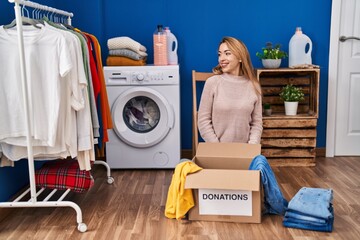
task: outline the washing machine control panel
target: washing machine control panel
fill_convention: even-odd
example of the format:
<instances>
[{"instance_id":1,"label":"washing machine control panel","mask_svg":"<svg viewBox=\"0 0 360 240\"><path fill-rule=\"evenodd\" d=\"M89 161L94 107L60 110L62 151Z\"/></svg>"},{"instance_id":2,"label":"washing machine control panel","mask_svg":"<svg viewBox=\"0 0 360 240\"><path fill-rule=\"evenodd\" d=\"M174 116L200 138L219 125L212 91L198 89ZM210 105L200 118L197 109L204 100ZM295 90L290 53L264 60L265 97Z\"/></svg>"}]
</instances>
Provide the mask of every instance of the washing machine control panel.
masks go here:
<instances>
[{"instance_id":1,"label":"washing machine control panel","mask_svg":"<svg viewBox=\"0 0 360 240\"><path fill-rule=\"evenodd\" d=\"M170 72L166 72L160 71L162 72L156 71L136 71L138 72L134 72L130 73L131 77L131 83L134 84L150 84L154 85L161 84L175 84L179 82L176 79L176 74L174 74Z\"/></svg>"},{"instance_id":2,"label":"washing machine control panel","mask_svg":"<svg viewBox=\"0 0 360 240\"><path fill-rule=\"evenodd\" d=\"M136 80L141 82L142 81L146 78L145 77L143 73L140 73L136 74Z\"/></svg>"},{"instance_id":3,"label":"washing machine control panel","mask_svg":"<svg viewBox=\"0 0 360 240\"><path fill-rule=\"evenodd\" d=\"M156 66L122 67L104 67L104 73L105 77L106 85L168 85L179 84L179 70L177 65L175 66Z\"/></svg>"}]
</instances>

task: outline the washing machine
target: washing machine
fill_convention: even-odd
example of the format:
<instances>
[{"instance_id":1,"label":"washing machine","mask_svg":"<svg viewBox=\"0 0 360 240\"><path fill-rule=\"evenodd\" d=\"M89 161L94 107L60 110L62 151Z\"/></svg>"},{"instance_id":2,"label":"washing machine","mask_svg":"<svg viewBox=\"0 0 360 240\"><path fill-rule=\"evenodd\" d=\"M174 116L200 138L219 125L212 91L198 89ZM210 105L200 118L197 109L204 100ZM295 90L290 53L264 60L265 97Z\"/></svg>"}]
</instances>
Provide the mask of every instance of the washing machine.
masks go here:
<instances>
[{"instance_id":1,"label":"washing machine","mask_svg":"<svg viewBox=\"0 0 360 240\"><path fill-rule=\"evenodd\" d=\"M104 71L106 86L113 122L113 129L109 131L109 142L106 143L106 159L111 169L163 169L174 168L180 161L180 106L179 65L160 66L147 65L145 66L134 66L104 67Z\"/></svg>"}]
</instances>

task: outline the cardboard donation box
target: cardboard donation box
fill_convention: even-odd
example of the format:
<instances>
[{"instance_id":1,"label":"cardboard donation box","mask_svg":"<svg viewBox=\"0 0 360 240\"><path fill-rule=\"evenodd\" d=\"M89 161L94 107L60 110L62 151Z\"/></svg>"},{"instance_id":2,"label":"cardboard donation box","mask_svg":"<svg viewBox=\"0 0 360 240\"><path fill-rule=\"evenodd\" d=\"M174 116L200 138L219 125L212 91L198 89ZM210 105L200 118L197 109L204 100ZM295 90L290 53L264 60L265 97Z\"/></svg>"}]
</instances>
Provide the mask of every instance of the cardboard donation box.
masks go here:
<instances>
[{"instance_id":1,"label":"cardboard donation box","mask_svg":"<svg viewBox=\"0 0 360 240\"><path fill-rule=\"evenodd\" d=\"M248 170L251 162L254 157L260 154L262 145L258 144L230 143L200 143L193 161L204 170L188 175L186 178L185 189L193 189L193 194L195 202L195 206L189 211L189 220L221 221L228 222L261 223L261 190L260 171L252 170Z\"/></svg>"}]
</instances>

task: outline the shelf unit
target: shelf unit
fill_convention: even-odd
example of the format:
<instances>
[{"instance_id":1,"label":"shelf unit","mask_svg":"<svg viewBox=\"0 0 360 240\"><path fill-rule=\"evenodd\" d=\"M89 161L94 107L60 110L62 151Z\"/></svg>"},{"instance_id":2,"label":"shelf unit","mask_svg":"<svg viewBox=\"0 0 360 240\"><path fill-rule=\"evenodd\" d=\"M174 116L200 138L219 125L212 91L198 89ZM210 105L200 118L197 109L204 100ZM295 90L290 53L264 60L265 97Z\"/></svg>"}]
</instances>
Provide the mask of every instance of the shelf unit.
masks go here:
<instances>
[{"instance_id":1,"label":"shelf unit","mask_svg":"<svg viewBox=\"0 0 360 240\"><path fill-rule=\"evenodd\" d=\"M272 166L316 166L316 150L317 124L319 104L319 83L320 69L299 69L281 68L279 69L256 69L257 78L261 85L263 96L262 102L271 104L272 111L272 115L268 116L263 116L263 132L261 140L262 148L262 154L266 156ZM282 87L287 84L291 84L303 88L305 95L305 100L299 103L298 114L294 116L285 116L284 103L279 96Z\"/></svg>"}]
</instances>

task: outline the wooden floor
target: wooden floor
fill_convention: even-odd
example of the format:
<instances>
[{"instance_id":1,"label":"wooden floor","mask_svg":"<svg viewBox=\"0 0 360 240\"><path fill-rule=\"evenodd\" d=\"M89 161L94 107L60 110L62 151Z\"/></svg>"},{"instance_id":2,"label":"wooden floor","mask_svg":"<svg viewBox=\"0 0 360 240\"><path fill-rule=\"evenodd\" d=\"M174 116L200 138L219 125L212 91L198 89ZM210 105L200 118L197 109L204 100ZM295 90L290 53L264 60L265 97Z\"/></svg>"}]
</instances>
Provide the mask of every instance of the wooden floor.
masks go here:
<instances>
[{"instance_id":1,"label":"wooden floor","mask_svg":"<svg viewBox=\"0 0 360 240\"><path fill-rule=\"evenodd\" d=\"M0 240L15 239L49 239L53 240L58 239L87 239L105 240L118 239L152 239L156 240L167 239L293 239L350 239L360 239L360 157L337 157L335 158L317 158L317 167L290 167L272 168L275 174L285 197L290 200L301 187L333 188L334 192L334 208L335 214L334 229L332 233L328 233L287 228L282 226L282 216L268 215L264 216L261 224L244 224L194 221L179 221L166 218L163 213L168 189L172 175L173 170L115 170L111 172L116 182L112 185L108 185L106 181L106 170L101 166L96 166L93 173L95 180L95 186L84 194L71 193L65 198L77 203L83 211L83 220L88 226L88 232L81 233L77 230L76 215L72 208L22 208L0 209Z\"/></svg>"}]
</instances>

